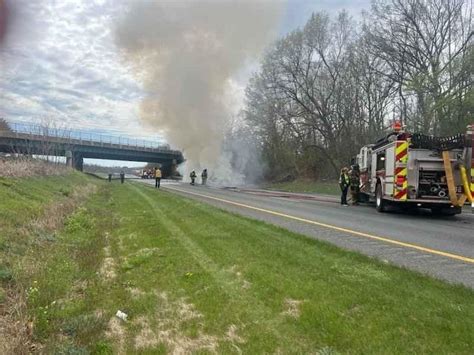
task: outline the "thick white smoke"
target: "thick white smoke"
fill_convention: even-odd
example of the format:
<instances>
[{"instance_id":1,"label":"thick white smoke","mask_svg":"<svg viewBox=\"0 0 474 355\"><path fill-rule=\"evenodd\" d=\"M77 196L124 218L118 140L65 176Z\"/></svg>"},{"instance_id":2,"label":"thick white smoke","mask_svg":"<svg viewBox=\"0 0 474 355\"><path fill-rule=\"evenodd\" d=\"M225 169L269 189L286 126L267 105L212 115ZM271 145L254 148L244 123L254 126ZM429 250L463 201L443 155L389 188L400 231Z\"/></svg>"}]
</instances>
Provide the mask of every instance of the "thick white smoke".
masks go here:
<instances>
[{"instance_id":1,"label":"thick white smoke","mask_svg":"<svg viewBox=\"0 0 474 355\"><path fill-rule=\"evenodd\" d=\"M141 106L142 119L156 129L162 131L171 145L184 151L187 162L186 167L198 171L206 166L216 178L229 182L229 175L233 175L226 155L220 153L228 121L231 115L229 104L235 77L245 67L256 59L275 34L283 4L279 1L244 0L240 1L223 0L207 1L133 1L127 14L120 22L117 29L117 40L127 59L134 63L147 94Z\"/></svg>"}]
</instances>

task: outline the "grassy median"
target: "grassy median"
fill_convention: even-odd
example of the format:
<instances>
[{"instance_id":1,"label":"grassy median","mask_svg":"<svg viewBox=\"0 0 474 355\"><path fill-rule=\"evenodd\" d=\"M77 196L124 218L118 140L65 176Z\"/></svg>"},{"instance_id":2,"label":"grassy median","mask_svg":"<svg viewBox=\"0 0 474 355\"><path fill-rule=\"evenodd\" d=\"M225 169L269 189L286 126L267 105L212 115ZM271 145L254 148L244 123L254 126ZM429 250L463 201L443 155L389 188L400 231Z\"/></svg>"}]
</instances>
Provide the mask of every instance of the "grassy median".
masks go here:
<instances>
[{"instance_id":1,"label":"grassy median","mask_svg":"<svg viewBox=\"0 0 474 355\"><path fill-rule=\"evenodd\" d=\"M25 290L27 321L31 330L31 345L45 352L80 353L188 353L193 352L242 353L314 353L321 354L354 353L472 353L474 345L474 291L454 286L372 260L267 224L231 214L203 204L135 183L107 183L74 176L78 186L58 177L39 180L0 180L0 195L8 191L12 200L0 199L0 217L16 221L0 225L2 268L6 276L2 282L3 292L8 294L10 308L14 290ZM40 221L45 217L42 211L53 209L55 199L69 206L66 201L76 199L60 227L54 232L34 233L28 231L33 220ZM26 227L24 243L17 240L12 232ZM118 309L128 315L126 322L114 316ZM28 210L29 200L34 200L32 211ZM29 186L36 192L28 195ZM79 185L84 192L78 197ZM37 192L44 188L44 195Z\"/></svg>"}]
</instances>

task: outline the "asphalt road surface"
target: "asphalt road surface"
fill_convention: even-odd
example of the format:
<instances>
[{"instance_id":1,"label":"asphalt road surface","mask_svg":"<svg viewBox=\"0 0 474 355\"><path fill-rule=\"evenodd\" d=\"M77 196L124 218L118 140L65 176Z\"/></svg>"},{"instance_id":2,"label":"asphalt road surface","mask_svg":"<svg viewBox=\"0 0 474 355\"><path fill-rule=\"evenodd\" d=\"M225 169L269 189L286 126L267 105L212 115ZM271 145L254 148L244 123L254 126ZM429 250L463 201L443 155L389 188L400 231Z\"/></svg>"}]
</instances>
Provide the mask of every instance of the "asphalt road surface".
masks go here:
<instances>
[{"instance_id":1,"label":"asphalt road surface","mask_svg":"<svg viewBox=\"0 0 474 355\"><path fill-rule=\"evenodd\" d=\"M424 273L454 283L459 283L474 289L474 215L468 210L454 217L445 217L433 216L429 211L378 213L373 206L341 206L334 197L299 194L273 193L260 190L219 188L164 181L161 186L163 190L201 201L232 212L274 224L319 240L326 241L346 249L357 251L380 260ZM142 180L146 183L154 184L153 180Z\"/></svg>"}]
</instances>

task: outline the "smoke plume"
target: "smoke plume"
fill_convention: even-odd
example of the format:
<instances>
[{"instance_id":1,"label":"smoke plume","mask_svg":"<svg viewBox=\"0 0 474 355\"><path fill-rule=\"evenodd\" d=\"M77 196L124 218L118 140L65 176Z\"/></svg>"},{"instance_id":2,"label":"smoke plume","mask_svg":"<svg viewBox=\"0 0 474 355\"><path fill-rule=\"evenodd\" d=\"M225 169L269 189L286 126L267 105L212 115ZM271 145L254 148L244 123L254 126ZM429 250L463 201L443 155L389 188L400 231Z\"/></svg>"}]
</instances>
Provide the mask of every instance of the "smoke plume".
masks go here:
<instances>
[{"instance_id":1,"label":"smoke plume","mask_svg":"<svg viewBox=\"0 0 474 355\"><path fill-rule=\"evenodd\" d=\"M231 112L232 94L235 90L235 78L246 67L255 61L265 46L274 36L277 28L282 2L249 0L235 1L228 0L204 1L134 1L125 17L121 19L117 29L117 43L124 50L126 58L133 63L146 92L141 108L141 119L154 128L162 132L171 145L184 151L188 168L197 170L206 167L211 170L229 171L221 166L230 163L221 153L222 144Z\"/></svg>"}]
</instances>

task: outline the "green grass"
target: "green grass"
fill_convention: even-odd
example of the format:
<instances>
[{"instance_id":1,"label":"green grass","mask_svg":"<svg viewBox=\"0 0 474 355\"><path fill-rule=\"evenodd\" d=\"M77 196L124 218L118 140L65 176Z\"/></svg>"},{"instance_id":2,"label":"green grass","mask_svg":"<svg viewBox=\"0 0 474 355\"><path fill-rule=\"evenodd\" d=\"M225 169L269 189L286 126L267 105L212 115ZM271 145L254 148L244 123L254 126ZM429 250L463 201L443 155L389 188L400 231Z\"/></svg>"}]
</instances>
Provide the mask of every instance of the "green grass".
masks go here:
<instances>
[{"instance_id":1,"label":"green grass","mask_svg":"<svg viewBox=\"0 0 474 355\"><path fill-rule=\"evenodd\" d=\"M51 328L55 316L59 314L58 307L64 307L59 301L67 294L78 278L89 270L88 278L91 279L96 270L96 264L86 265L87 269L80 270L78 265L96 249L89 246L98 243L90 236L78 231L71 239L67 233L70 227L82 216L82 223L90 219L85 217L84 210L77 207L84 202L98 182L79 173L71 173L66 176L35 177L22 179L0 178L0 301L5 309L14 310L15 317L0 319L0 331L10 333L8 338L0 334L0 351L11 353L29 353L29 342L44 343L54 342L54 338L60 335ZM34 339L28 337L27 324L33 319ZM65 222L65 232L60 232ZM67 216L76 209L75 215ZM10 334L17 334L16 338L12 338ZM83 230L86 224L78 229Z\"/></svg>"},{"instance_id":2,"label":"green grass","mask_svg":"<svg viewBox=\"0 0 474 355\"><path fill-rule=\"evenodd\" d=\"M267 189L283 191L287 192L304 193L326 194L329 195L340 195L340 190L337 182L328 182L309 180L296 180L291 182L277 183L268 183L263 185L263 188Z\"/></svg>"},{"instance_id":3,"label":"green grass","mask_svg":"<svg viewBox=\"0 0 474 355\"><path fill-rule=\"evenodd\" d=\"M11 268L13 279L27 289L29 313L35 321L34 334L46 353L116 353L121 351L131 353L203 352L234 353L316 353L323 354L346 353L471 353L474 346L474 293L466 288L450 285L349 252L261 222L233 215L213 207L134 183L127 184L94 182L100 186L98 192L66 219L63 229L57 232L53 242L46 242L32 254L27 246L24 254L38 266L25 275L20 267ZM59 189L74 188L68 181L34 182L37 190L45 189L35 208L51 198L67 198ZM119 309L130 318L124 323L113 316ZM26 191L31 182L16 182L17 191ZM5 250L10 250L11 240L7 237ZM26 220L16 217L17 228ZM18 216L18 210L9 212L11 216Z\"/></svg>"}]
</instances>

